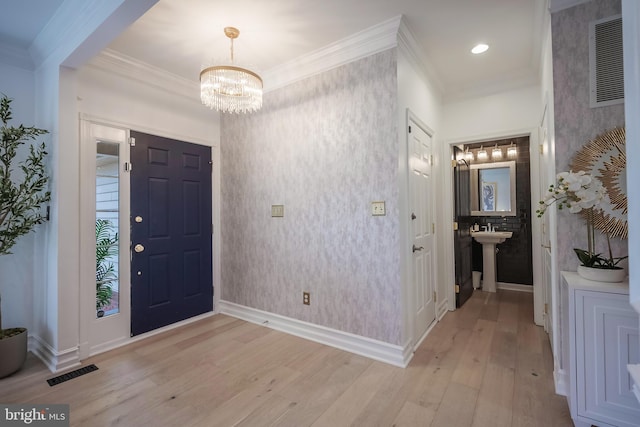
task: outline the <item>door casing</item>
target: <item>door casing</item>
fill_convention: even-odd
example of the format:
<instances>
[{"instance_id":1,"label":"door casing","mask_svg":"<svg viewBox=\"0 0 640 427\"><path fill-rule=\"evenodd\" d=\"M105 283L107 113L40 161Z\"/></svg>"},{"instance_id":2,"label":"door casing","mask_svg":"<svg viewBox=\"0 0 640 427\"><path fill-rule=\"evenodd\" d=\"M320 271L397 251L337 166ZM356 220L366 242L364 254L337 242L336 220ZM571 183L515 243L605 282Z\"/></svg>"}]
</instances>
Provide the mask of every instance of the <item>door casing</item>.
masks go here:
<instances>
[{"instance_id":1,"label":"door casing","mask_svg":"<svg viewBox=\"0 0 640 427\"><path fill-rule=\"evenodd\" d=\"M443 182L441 194L443 215L442 226L446 236L441 241L443 258L440 263L445 270L443 276L447 291L448 309L451 311L455 310L455 254L453 242L453 206L454 200L453 169L442 168L442 175ZM543 325L543 285L542 280L543 268L541 254L536 248L541 247L541 222L533 217L532 224L532 250L534 307L534 322L538 325ZM525 136L528 136L530 141L539 141L539 126L534 128L509 130L493 134L480 135L474 138L461 138L447 141L441 145L441 157L445 159L451 158L452 146ZM530 143L530 169L531 183L538 183L540 174L540 169L538 152L539 148L538 144ZM538 185L531 185L531 207L537 206L541 197Z\"/></svg>"}]
</instances>

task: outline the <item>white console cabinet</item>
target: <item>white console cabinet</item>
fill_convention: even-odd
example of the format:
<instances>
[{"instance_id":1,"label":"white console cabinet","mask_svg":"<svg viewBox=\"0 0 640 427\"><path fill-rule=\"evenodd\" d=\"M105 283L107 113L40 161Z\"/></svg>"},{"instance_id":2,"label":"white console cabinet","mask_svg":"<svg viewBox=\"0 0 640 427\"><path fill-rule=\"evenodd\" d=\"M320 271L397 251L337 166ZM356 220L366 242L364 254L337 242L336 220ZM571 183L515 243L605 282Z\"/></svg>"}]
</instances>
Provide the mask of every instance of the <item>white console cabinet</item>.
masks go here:
<instances>
[{"instance_id":1,"label":"white console cabinet","mask_svg":"<svg viewBox=\"0 0 640 427\"><path fill-rule=\"evenodd\" d=\"M628 294L628 283L603 283L591 281L582 278L573 272L562 272L561 303L562 358L569 377L569 384L567 395L571 415L576 426L623 427L640 426L640 405L632 391L633 382L627 368L628 364L640 363L639 326L638 314L630 306Z\"/></svg>"}]
</instances>

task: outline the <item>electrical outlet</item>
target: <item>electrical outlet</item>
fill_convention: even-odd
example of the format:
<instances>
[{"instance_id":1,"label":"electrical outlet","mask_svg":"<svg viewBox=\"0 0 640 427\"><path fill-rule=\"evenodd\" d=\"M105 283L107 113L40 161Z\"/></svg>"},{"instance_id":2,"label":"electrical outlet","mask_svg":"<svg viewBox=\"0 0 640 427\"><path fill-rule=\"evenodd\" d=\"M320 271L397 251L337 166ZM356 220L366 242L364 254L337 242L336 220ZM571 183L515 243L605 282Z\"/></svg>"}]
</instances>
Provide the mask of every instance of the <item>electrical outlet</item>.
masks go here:
<instances>
[{"instance_id":1,"label":"electrical outlet","mask_svg":"<svg viewBox=\"0 0 640 427\"><path fill-rule=\"evenodd\" d=\"M306 305L310 305L310 293L308 292L303 292L303 304Z\"/></svg>"}]
</instances>

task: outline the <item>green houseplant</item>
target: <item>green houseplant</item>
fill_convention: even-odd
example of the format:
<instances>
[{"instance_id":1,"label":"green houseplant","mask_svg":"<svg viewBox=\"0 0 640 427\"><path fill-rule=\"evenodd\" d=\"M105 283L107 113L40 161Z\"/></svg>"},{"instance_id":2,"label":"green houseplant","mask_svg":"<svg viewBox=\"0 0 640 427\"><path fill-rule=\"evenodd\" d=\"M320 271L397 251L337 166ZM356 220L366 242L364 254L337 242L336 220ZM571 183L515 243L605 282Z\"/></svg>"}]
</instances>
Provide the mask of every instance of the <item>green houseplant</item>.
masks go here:
<instances>
[{"instance_id":1,"label":"green houseplant","mask_svg":"<svg viewBox=\"0 0 640 427\"><path fill-rule=\"evenodd\" d=\"M114 264L109 260L112 256L117 255L118 234L114 232L114 228L111 222L105 219L96 219L95 227L96 237L96 308L99 318L104 314L103 308L109 304L112 296L112 292L111 283L117 279Z\"/></svg>"},{"instance_id":2,"label":"green houseplant","mask_svg":"<svg viewBox=\"0 0 640 427\"><path fill-rule=\"evenodd\" d=\"M21 125L13 126L8 123L12 120L11 105L12 100L3 94L0 100L1 141L0 146L0 255L8 255L19 237L28 233L47 219L42 213L42 208L50 199L50 192L46 190L48 179L46 172L45 158L47 154L44 143L37 146L29 145L29 152L24 160L18 160L18 148L31 140L35 140L38 136L48 133L47 130ZM0 303L0 378L10 375L21 367L26 357L27 347L27 332L25 328L17 328L3 329L1 307Z\"/></svg>"}]
</instances>

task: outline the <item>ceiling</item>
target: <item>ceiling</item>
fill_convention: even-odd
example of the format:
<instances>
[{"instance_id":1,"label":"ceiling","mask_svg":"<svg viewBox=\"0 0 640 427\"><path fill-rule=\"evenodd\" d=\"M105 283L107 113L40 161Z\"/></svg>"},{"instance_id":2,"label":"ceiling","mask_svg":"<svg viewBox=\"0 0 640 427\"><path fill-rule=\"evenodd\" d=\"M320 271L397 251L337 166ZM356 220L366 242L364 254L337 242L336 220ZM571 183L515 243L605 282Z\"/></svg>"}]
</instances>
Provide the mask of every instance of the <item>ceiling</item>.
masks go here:
<instances>
[{"instance_id":1,"label":"ceiling","mask_svg":"<svg viewBox=\"0 0 640 427\"><path fill-rule=\"evenodd\" d=\"M274 0L267 1L247 0L160 0L157 4L111 43L109 49L190 80L197 81L201 67L215 61L228 60L229 43L223 33L224 26L236 26L241 33L235 44L236 61L263 72L402 14L420 46L445 99L457 99L537 83L539 69L545 0ZM0 44L27 48L63 0L22 0L11 2L8 13L0 13ZM480 41L489 44L491 49L481 55L472 55L469 50Z\"/></svg>"}]
</instances>

